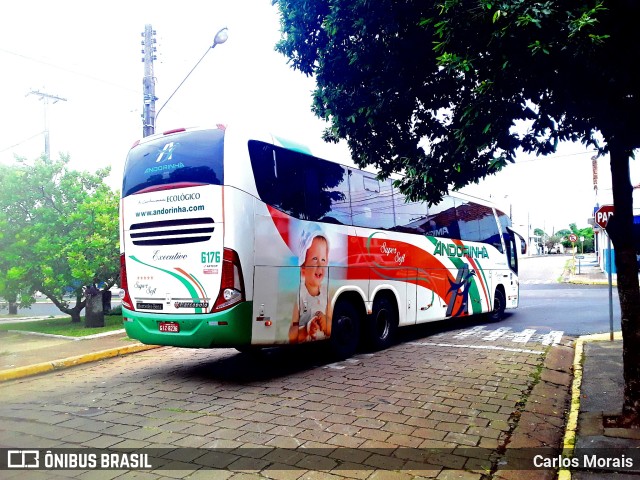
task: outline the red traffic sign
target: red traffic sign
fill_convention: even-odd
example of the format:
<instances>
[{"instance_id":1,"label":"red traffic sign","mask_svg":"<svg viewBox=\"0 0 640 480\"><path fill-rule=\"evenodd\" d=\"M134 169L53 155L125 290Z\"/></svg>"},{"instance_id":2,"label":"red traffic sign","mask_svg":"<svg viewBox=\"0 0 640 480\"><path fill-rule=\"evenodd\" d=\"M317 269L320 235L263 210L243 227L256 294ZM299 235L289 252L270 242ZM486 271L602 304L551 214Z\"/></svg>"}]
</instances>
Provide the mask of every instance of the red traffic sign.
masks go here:
<instances>
[{"instance_id":1,"label":"red traffic sign","mask_svg":"<svg viewBox=\"0 0 640 480\"><path fill-rule=\"evenodd\" d=\"M568 238L570 239L568 240L574 243L577 241L577 237L576 235L572 233L573 234L570 234Z\"/></svg>"},{"instance_id":2,"label":"red traffic sign","mask_svg":"<svg viewBox=\"0 0 640 480\"><path fill-rule=\"evenodd\" d=\"M610 216L614 214L614 205L603 205L596 211L594 215L595 223L602 228L606 228L608 221Z\"/></svg>"}]
</instances>

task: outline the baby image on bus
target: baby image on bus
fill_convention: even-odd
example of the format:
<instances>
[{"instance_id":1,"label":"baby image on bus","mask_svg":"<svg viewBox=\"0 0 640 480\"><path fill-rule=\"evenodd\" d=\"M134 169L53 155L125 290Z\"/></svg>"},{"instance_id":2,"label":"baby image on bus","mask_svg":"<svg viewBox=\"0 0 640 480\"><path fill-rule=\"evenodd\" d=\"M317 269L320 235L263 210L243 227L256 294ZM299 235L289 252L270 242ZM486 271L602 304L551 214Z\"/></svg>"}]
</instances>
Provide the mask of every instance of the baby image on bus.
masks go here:
<instances>
[{"instance_id":1,"label":"baby image on bus","mask_svg":"<svg viewBox=\"0 0 640 480\"><path fill-rule=\"evenodd\" d=\"M330 336L330 321L328 313L328 301L327 284L323 281L326 276L329 258L329 241L319 228L314 230L303 232L300 238L299 260L300 268L300 285L298 297L298 301L294 303L292 322L289 332L290 343L301 343L306 341L321 340Z\"/></svg>"}]
</instances>

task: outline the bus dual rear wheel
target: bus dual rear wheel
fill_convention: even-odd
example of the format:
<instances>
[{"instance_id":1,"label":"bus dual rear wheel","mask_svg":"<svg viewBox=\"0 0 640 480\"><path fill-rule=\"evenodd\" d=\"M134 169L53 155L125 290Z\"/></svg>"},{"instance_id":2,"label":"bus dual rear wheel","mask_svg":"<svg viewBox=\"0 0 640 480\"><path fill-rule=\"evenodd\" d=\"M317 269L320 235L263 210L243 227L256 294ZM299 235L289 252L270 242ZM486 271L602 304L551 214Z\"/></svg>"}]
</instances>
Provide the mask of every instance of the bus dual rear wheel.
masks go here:
<instances>
[{"instance_id":1,"label":"bus dual rear wheel","mask_svg":"<svg viewBox=\"0 0 640 480\"><path fill-rule=\"evenodd\" d=\"M367 324L366 339L367 346L373 350L381 350L389 347L394 341L398 324L398 317L397 310L393 302L389 298L382 297L374 299L372 315Z\"/></svg>"}]
</instances>

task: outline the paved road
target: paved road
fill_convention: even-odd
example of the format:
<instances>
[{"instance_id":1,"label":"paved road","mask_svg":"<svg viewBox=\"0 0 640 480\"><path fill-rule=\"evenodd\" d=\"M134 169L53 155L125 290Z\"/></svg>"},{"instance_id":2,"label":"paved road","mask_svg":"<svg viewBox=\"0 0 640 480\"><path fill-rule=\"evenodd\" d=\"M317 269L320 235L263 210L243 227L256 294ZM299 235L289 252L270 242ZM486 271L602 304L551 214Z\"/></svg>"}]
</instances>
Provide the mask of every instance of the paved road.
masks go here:
<instances>
[{"instance_id":1,"label":"paved road","mask_svg":"<svg viewBox=\"0 0 640 480\"><path fill-rule=\"evenodd\" d=\"M572 336L609 332L610 328L609 305L609 292L607 286L598 286L561 284L559 285L524 285L521 289L521 305L515 313L509 317L508 321L513 328L549 328L563 331ZM620 330L620 307L617 289L612 290L613 320L614 330Z\"/></svg>"},{"instance_id":2,"label":"paved road","mask_svg":"<svg viewBox=\"0 0 640 480\"><path fill-rule=\"evenodd\" d=\"M519 260L519 277L521 285L529 285L544 284L548 285L557 283L563 272L565 264L571 257L568 255L545 255L541 256L524 257Z\"/></svg>"}]
</instances>

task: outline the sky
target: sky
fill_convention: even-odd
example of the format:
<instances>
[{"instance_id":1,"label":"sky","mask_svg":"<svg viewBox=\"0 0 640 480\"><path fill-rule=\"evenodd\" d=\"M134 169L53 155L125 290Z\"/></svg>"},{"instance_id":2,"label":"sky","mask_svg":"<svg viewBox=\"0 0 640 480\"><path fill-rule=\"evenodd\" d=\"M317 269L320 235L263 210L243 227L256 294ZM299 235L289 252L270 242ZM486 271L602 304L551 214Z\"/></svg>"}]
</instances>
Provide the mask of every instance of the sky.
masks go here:
<instances>
[{"instance_id":1,"label":"sky","mask_svg":"<svg viewBox=\"0 0 640 480\"><path fill-rule=\"evenodd\" d=\"M124 161L131 145L142 136L142 32L148 23L156 32L156 112L160 109L201 57L206 56L162 110L157 119L156 131L182 127L245 123L265 125L266 129L309 146L315 155L350 164L347 146L326 144L320 139L325 124L311 113L313 79L293 70L274 47L279 38L279 11L267 0L224 1L220 0L143 1L137 0L101 2L70 0L22 0L5 6L0 34L0 63L3 72L0 91L0 163L13 164L16 156L34 160L44 151L44 129L48 126L51 156L55 158L61 153L70 154L72 168L91 171L108 166L112 168L108 183L114 188L120 188ZM594 152L575 144L562 144L556 154L548 157L521 156L502 172L464 190L470 194L493 200L506 211L511 211L514 222L551 233L574 223L585 227L595 204L611 203L608 158L599 159L598 196L594 192L591 158ZM226 26L230 34L227 42L209 50L217 31ZM29 92L40 92L66 99L46 104L39 95ZM632 161L632 182L640 184L640 168Z\"/></svg>"}]
</instances>

